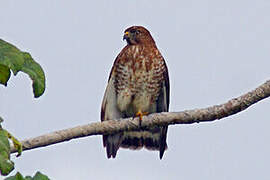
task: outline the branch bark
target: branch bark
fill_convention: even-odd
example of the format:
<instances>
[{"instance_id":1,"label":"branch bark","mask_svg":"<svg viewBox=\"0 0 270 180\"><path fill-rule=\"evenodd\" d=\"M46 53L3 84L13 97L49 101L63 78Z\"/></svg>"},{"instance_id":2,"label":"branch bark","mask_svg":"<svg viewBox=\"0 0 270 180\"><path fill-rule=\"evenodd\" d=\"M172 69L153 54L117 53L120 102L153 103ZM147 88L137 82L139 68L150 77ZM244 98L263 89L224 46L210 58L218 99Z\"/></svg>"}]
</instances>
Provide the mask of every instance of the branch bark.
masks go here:
<instances>
[{"instance_id":1,"label":"branch bark","mask_svg":"<svg viewBox=\"0 0 270 180\"><path fill-rule=\"evenodd\" d=\"M227 102L223 104L213 106L201 109L187 110L179 112L167 112L151 114L148 116L144 116L140 127L138 118L132 118L113 120L102 122L98 122L67 129L57 131L21 141L23 146L23 150L28 150L36 148L43 147L77 138L88 136L106 134L112 134L121 131L139 130L140 128L158 125L189 124L203 122L218 120L224 118L242 111L246 109L257 102L266 98L270 96L270 80L269 80L254 90L243 95L239 97L232 99ZM11 153L17 152L15 148L11 146Z\"/></svg>"}]
</instances>

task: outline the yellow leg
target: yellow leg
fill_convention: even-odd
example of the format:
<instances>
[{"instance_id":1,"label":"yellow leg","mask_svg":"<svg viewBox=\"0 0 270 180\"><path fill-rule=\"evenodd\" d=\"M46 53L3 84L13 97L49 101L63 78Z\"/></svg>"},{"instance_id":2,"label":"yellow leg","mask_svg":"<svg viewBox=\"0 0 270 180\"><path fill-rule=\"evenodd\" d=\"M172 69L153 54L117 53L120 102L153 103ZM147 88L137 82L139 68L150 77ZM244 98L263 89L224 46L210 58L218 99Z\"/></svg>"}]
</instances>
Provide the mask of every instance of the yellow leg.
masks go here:
<instances>
[{"instance_id":1,"label":"yellow leg","mask_svg":"<svg viewBox=\"0 0 270 180\"><path fill-rule=\"evenodd\" d=\"M136 117L139 117L139 120L142 121L143 116L148 115L148 112L141 112L141 110L140 110L136 113Z\"/></svg>"}]
</instances>

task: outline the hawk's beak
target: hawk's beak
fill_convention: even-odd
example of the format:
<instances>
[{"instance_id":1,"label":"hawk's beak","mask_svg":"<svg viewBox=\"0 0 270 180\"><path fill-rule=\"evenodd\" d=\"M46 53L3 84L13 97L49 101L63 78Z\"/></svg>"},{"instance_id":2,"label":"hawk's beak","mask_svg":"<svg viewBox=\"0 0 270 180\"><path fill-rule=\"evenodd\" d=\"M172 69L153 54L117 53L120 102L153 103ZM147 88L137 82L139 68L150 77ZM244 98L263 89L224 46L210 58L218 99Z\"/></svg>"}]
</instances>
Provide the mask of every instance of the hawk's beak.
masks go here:
<instances>
[{"instance_id":1,"label":"hawk's beak","mask_svg":"<svg viewBox=\"0 0 270 180\"><path fill-rule=\"evenodd\" d=\"M125 40L129 39L129 32L128 31L124 33L123 40Z\"/></svg>"}]
</instances>

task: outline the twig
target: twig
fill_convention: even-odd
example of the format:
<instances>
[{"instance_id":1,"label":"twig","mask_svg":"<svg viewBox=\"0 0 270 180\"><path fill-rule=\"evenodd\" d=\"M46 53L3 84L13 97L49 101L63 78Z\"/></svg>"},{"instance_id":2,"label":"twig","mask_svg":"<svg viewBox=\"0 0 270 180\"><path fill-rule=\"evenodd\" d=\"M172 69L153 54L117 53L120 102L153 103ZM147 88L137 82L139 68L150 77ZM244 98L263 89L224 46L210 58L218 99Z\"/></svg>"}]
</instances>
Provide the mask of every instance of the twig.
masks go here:
<instances>
[{"instance_id":1,"label":"twig","mask_svg":"<svg viewBox=\"0 0 270 180\"><path fill-rule=\"evenodd\" d=\"M102 122L93 123L72 128L57 131L43 135L33 138L28 139L21 141L23 146L23 150L28 150L36 148L43 147L77 138L94 135L108 134L112 134L120 131L133 130L137 130L141 128L146 127L157 125L187 124L203 122L218 120L224 118L242 111L259 101L270 96L270 80L269 80L254 90L243 95L237 98L232 99L227 102L223 104L201 109L188 110L180 112L170 112L158 113L152 114L148 116L144 116L140 127L138 118L130 118L118 120L113 120ZM15 148L11 146L11 153L17 152Z\"/></svg>"}]
</instances>

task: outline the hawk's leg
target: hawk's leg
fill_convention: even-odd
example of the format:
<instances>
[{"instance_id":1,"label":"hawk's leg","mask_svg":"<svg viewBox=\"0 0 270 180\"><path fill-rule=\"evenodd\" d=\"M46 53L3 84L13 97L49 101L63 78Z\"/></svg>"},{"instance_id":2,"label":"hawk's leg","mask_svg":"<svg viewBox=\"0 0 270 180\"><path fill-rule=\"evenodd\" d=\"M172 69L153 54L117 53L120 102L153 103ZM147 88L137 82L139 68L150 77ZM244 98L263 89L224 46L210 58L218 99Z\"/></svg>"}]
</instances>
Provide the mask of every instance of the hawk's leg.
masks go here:
<instances>
[{"instance_id":1,"label":"hawk's leg","mask_svg":"<svg viewBox=\"0 0 270 180\"><path fill-rule=\"evenodd\" d=\"M139 117L139 124L141 127L141 123L143 116L148 115L148 112L143 112L140 110L136 113L136 117Z\"/></svg>"}]
</instances>

